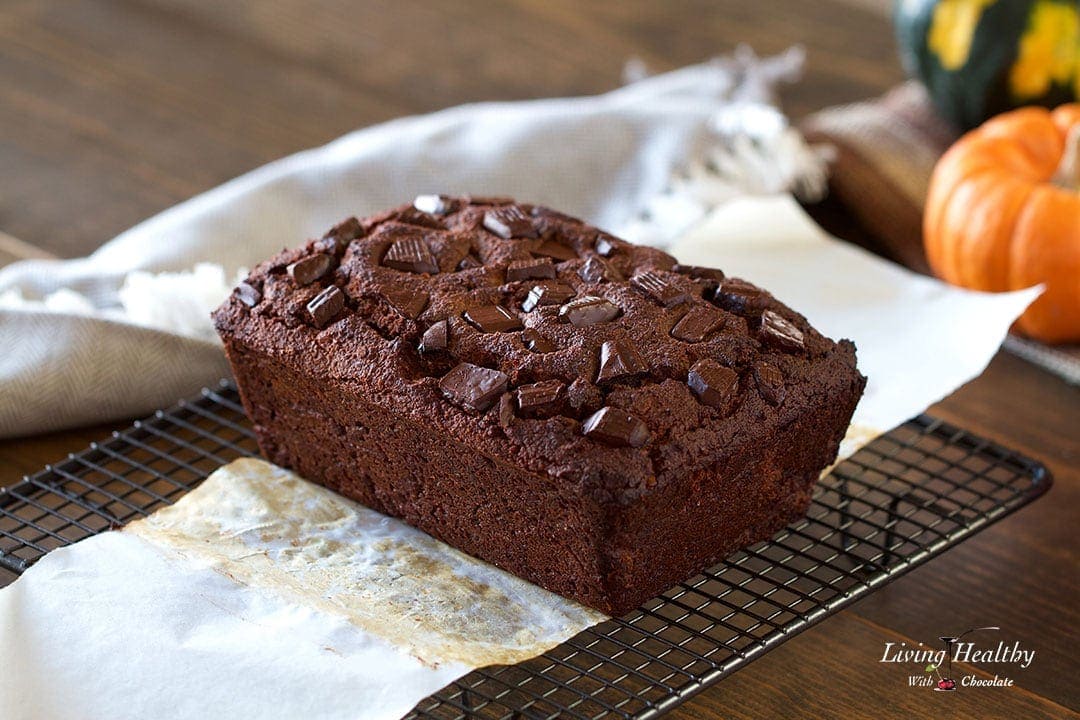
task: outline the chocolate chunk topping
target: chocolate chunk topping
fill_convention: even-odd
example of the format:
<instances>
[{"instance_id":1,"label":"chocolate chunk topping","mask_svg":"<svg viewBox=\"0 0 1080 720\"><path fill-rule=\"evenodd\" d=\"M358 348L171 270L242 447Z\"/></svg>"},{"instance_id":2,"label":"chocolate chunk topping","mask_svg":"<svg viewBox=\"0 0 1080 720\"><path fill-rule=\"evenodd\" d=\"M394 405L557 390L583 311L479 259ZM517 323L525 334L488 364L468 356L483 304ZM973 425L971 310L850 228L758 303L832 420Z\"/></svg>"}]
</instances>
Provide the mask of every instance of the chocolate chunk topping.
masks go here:
<instances>
[{"instance_id":1,"label":"chocolate chunk topping","mask_svg":"<svg viewBox=\"0 0 1080 720\"><path fill-rule=\"evenodd\" d=\"M754 366L753 373L759 393L767 402L775 406L782 405L786 396L786 388L783 374L776 367L761 361Z\"/></svg>"},{"instance_id":2,"label":"chocolate chunk topping","mask_svg":"<svg viewBox=\"0 0 1080 720\"><path fill-rule=\"evenodd\" d=\"M746 316L752 316L760 314L764 307L766 300L765 294L757 288L750 284L739 280L725 279L720 284L713 296L713 302L721 307L734 313Z\"/></svg>"},{"instance_id":3,"label":"chocolate chunk topping","mask_svg":"<svg viewBox=\"0 0 1080 720\"><path fill-rule=\"evenodd\" d=\"M725 280L725 274L719 269L691 265L675 264L672 268L673 272L689 276L693 279L703 279L712 280L719 282Z\"/></svg>"},{"instance_id":4,"label":"chocolate chunk topping","mask_svg":"<svg viewBox=\"0 0 1080 720\"><path fill-rule=\"evenodd\" d=\"M533 253L551 258L558 262L574 259L578 257L577 252L570 246L554 240L545 240L539 247L533 250Z\"/></svg>"},{"instance_id":5,"label":"chocolate chunk topping","mask_svg":"<svg viewBox=\"0 0 1080 720\"><path fill-rule=\"evenodd\" d=\"M685 275L696 281L696 283L701 289L701 296L707 299L712 299L718 286L725 278L724 273L718 269L688 265L677 264L672 267L672 271Z\"/></svg>"},{"instance_id":6,"label":"chocolate chunk topping","mask_svg":"<svg viewBox=\"0 0 1080 720\"><path fill-rule=\"evenodd\" d=\"M659 302L667 308L690 300L689 294L674 285L656 272L650 270L636 273L630 280L631 284L636 288Z\"/></svg>"},{"instance_id":7,"label":"chocolate chunk topping","mask_svg":"<svg viewBox=\"0 0 1080 720\"><path fill-rule=\"evenodd\" d=\"M413 206L416 210L433 215L440 216L445 215L455 210L457 203L452 199L445 196L434 194L427 195L418 195L413 202Z\"/></svg>"},{"instance_id":8,"label":"chocolate chunk topping","mask_svg":"<svg viewBox=\"0 0 1080 720\"><path fill-rule=\"evenodd\" d=\"M503 372L467 363L461 363L444 376L439 383L440 390L448 400L471 412L482 413L492 406L502 393L507 391L509 384L509 377Z\"/></svg>"},{"instance_id":9,"label":"chocolate chunk topping","mask_svg":"<svg viewBox=\"0 0 1080 720\"><path fill-rule=\"evenodd\" d=\"M392 219L408 224L423 227L435 229L445 229L445 225L437 218L414 207L408 207L399 211L392 216Z\"/></svg>"},{"instance_id":10,"label":"chocolate chunk topping","mask_svg":"<svg viewBox=\"0 0 1080 720\"><path fill-rule=\"evenodd\" d=\"M621 275L615 268L599 257L594 256L589 258L582 267L578 270L578 274L581 279L588 283L598 283L604 281L615 281L623 279Z\"/></svg>"},{"instance_id":11,"label":"chocolate chunk topping","mask_svg":"<svg viewBox=\"0 0 1080 720\"><path fill-rule=\"evenodd\" d=\"M351 217L335 226L323 237L314 246L317 251L331 254L339 258L351 241L361 237L364 233L362 225L356 217Z\"/></svg>"},{"instance_id":12,"label":"chocolate chunk topping","mask_svg":"<svg viewBox=\"0 0 1080 720\"><path fill-rule=\"evenodd\" d=\"M422 238L412 237L407 237L395 241L387 251L383 259L383 265L400 270L415 273L435 274L439 272L438 265L427 244Z\"/></svg>"},{"instance_id":13,"label":"chocolate chunk topping","mask_svg":"<svg viewBox=\"0 0 1080 720\"><path fill-rule=\"evenodd\" d=\"M505 332L522 328L522 323L518 317L500 305L488 305L471 308L464 313L464 318L482 332Z\"/></svg>"},{"instance_id":14,"label":"chocolate chunk topping","mask_svg":"<svg viewBox=\"0 0 1080 720\"><path fill-rule=\"evenodd\" d=\"M242 282L237 285L234 291L241 302L250 307L257 305L262 300L262 294L258 289L246 282Z\"/></svg>"},{"instance_id":15,"label":"chocolate chunk topping","mask_svg":"<svg viewBox=\"0 0 1080 720\"><path fill-rule=\"evenodd\" d=\"M564 304L559 311L559 318L576 326L585 326L613 320L621 313L620 308L605 298L590 296L583 296Z\"/></svg>"},{"instance_id":16,"label":"chocolate chunk topping","mask_svg":"<svg viewBox=\"0 0 1080 720\"><path fill-rule=\"evenodd\" d=\"M615 447L640 447L648 441L650 434L648 429L642 421L633 415L618 408L610 407L603 407L584 421L582 431L585 436Z\"/></svg>"},{"instance_id":17,"label":"chocolate chunk topping","mask_svg":"<svg viewBox=\"0 0 1080 720\"><path fill-rule=\"evenodd\" d=\"M739 378L737 373L711 359L702 359L693 365L688 374L687 384L703 404L717 408L726 413L730 412L737 394Z\"/></svg>"},{"instance_id":18,"label":"chocolate chunk topping","mask_svg":"<svg viewBox=\"0 0 1080 720\"><path fill-rule=\"evenodd\" d=\"M506 281L511 282L532 279L541 279L545 278L552 279L556 277L556 269L549 258L534 258L512 262L508 266L506 272Z\"/></svg>"},{"instance_id":19,"label":"chocolate chunk topping","mask_svg":"<svg viewBox=\"0 0 1080 720\"><path fill-rule=\"evenodd\" d=\"M759 333L765 343L786 352L802 352L805 348L803 332L789 321L773 311L768 310L762 313L761 322Z\"/></svg>"},{"instance_id":20,"label":"chocolate chunk topping","mask_svg":"<svg viewBox=\"0 0 1080 720\"><path fill-rule=\"evenodd\" d=\"M505 429L512 426L516 418L514 407L514 401L512 393L506 392L500 396L498 414L500 426Z\"/></svg>"},{"instance_id":21,"label":"chocolate chunk topping","mask_svg":"<svg viewBox=\"0 0 1080 720\"><path fill-rule=\"evenodd\" d=\"M546 353L556 351L556 346L552 341L535 329L529 328L522 332L522 342L528 350L538 353Z\"/></svg>"},{"instance_id":22,"label":"chocolate chunk topping","mask_svg":"<svg viewBox=\"0 0 1080 720\"><path fill-rule=\"evenodd\" d=\"M462 271L482 267L484 265L472 254L470 253L461 259L457 266L457 271Z\"/></svg>"},{"instance_id":23,"label":"chocolate chunk topping","mask_svg":"<svg viewBox=\"0 0 1080 720\"><path fill-rule=\"evenodd\" d=\"M575 218L548 207L540 205L536 205L531 208L529 214L536 219L542 217L572 223L578 222Z\"/></svg>"},{"instance_id":24,"label":"chocolate chunk topping","mask_svg":"<svg viewBox=\"0 0 1080 720\"><path fill-rule=\"evenodd\" d=\"M559 241L563 236L564 229L560 220L550 215L545 214L537 215L533 214L534 220L534 225L537 230L539 237L547 241Z\"/></svg>"},{"instance_id":25,"label":"chocolate chunk topping","mask_svg":"<svg viewBox=\"0 0 1080 720\"><path fill-rule=\"evenodd\" d=\"M520 238L537 238L537 232L531 219L516 205L506 205L486 210L483 219L484 228L503 239Z\"/></svg>"},{"instance_id":26,"label":"chocolate chunk topping","mask_svg":"<svg viewBox=\"0 0 1080 720\"><path fill-rule=\"evenodd\" d=\"M305 286L323 277L329 270L332 264L331 256L319 253L301 259L288 265L287 272L298 285Z\"/></svg>"},{"instance_id":27,"label":"chocolate chunk topping","mask_svg":"<svg viewBox=\"0 0 1080 720\"><path fill-rule=\"evenodd\" d=\"M336 238L328 235L321 238L314 243L313 248L316 252L323 253L336 257L338 257L344 249L345 245Z\"/></svg>"},{"instance_id":28,"label":"chocolate chunk topping","mask_svg":"<svg viewBox=\"0 0 1080 720\"><path fill-rule=\"evenodd\" d=\"M307 303L306 309L314 325L320 329L324 327L345 307L345 295L338 287L331 285L322 291Z\"/></svg>"},{"instance_id":29,"label":"chocolate chunk topping","mask_svg":"<svg viewBox=\"0 0 1080 720\"><path fill-rule=\"evenodd\" d=\"M537 307L562 304L574 297L575 293L572 287L560 282L547 282L538 284L531 288L528 295L521 305L524 312L531 312Z\"/></svg>"},{"instance_id":30,"label":"chocolate chunk topping","mask_svg":"<svg viewBox=\"0 0 1080 720\"><path fill-rule=\"evenodd\" d=\"M596 382L599 384L632 378L647 372L648 367L640 355L632 346L620 341L607 341L602 344L600 355L600 366Z\"/></svg>"},{"instance_id":31,"label":"chocolate chunk topping","mask_svg":"<svg viewBox=\"0 0 1080 720\"><path fill-rule=\"evenodd\" d=\"M449 324L447 320L441 320L430 326L423 334L419 348L420 352L425 353L433 352L443 350L447 348L449 340Z\"/></svg>"},{"instance_id":32,"label":"chocolate chunk topping","mask_svg":"<svg viewBox=\"0 0 1080 720\"><path fill-rule=\"evenodd\" d=\"M595 250L600 256L609 257L617 250L617 246L614 240L608 236L602 233L597 236L594 245Z\"/></svg>"},{"instance_id":33,"label":"chocolate chunk topping","mask_svg":"<svg viewBox=\"0 0 1080 720\"><path fill-rule=\"evenodd\" d=\"M565 384L558 380L547 380L519 387L516 392L518 408L522 415L528 417L541 417L557 414L565 403Z\"/></svg>"},{"instance_id":34,"label":"chocolate chunk topping","mask_svg":"<svg viewBox=\"0 0 1080 720\"><path fill-rule=\"evenodd\" d=\"M395 310L405 317L411 319L416 319L428 305L429 299L429 293L422 291L413 290L406 288L394 288L383 291L386 297Z\"/></svg>"},{"instance_id":35,"label":"chocolate chunk topping","mask_svg":"<svg viewBox=\"0 0 1080 720\"><path fill-rule=\"evenodd\" d=\"M360 237L364 234L363 228L359 220L355 217L350 217L332 228L327 234L326 237L334 239L337 243L339 250L343 249L350 242Z\"/></svg>"},{"instance_id":36,"label":"chocolate chunk topping","mask_svg":"<svg viewBox=\"0 0 1080 720\"><path fill-rule=\"evenodd\" d=\"M678 322L671 331L671 336L682 341L692 343L701 342L712 332L724 324L724 316L718 311L709 306L701 305L695 305Z\"/></svg>"}]
</instances>

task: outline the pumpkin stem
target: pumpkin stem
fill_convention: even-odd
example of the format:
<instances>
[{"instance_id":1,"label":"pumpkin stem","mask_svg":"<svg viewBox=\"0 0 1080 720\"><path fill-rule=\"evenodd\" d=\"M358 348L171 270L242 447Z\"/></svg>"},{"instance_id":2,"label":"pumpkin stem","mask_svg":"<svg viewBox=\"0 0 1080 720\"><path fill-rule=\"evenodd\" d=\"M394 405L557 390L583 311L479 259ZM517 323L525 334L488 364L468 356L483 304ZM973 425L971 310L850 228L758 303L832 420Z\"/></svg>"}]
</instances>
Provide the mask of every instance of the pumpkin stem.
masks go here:
<instances>
[{"instance_id":1,"label":"pumpkin stem","mask_svg":"<svg viewBox=\"0 0 1080 720\"><path fill-rule=\"evenodd\" d=\"M1068 190L1080 190L1080 122L1071 127L1066 137L1066 141L1062 159L1052 179L1053 184Z\"/></svg>"}]
</instances>

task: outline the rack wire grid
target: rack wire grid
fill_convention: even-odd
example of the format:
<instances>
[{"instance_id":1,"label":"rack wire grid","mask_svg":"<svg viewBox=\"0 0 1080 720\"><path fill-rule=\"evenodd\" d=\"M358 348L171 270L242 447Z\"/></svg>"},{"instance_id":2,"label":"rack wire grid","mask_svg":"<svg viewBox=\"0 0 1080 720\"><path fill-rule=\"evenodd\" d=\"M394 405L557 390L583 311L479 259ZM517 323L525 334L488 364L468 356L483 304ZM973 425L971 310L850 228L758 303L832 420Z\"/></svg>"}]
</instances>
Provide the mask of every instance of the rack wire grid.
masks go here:
<instances>
[{"instance_id":1,"label":"rack wire grid","mask_svg":"<svg viewBox=\"0 0 1080 720\"><path fill-rule=\"evenodd\" d=\"M513 666L495 666L475 671L415 706L410 718L650 718L663 713L790 638L1043 494L1052 480L1039 463L931 417L921 416L882 436L833 469L819 484L807 516L766 541L738 552L719 565L680 584L626 616L599 624L535 659ZM165 410L0 492L0 586L7 583L52 549L126 523L178 499L223 463L258 450L235 387L226 381L197 398Z\"/></svg>"}]
</instances>

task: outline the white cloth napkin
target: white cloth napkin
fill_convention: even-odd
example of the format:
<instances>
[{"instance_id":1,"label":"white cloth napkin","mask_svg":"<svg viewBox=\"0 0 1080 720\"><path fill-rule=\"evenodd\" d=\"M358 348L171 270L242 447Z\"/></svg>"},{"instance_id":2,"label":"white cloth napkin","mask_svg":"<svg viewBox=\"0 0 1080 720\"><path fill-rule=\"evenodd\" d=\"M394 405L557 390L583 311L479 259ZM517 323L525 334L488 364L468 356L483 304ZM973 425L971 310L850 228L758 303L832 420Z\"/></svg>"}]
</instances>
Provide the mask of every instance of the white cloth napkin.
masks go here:
<instances>
[{"instance_id":1,"label":"white cloth napkin","mask_svg":"<svg viewBox=\"0 0 1080 720\"><path fill-rule=\"evenodd\" d=\"M125 276L132 271L181 271L205 261L223 266L227 279L283 248L317 235L347 216L371 213L431 192L509 195L555 207L613 230L629 226L650 200L663 194L675 170L704 155L714 132L709 121L731 97L745 104L747 78L764 88L762 73L738 73L730 62L696 65L646 79L597 97L467 105L429 115L396 120L349 134L323 147L286 157L176 206L124 232L88 257L74 260L28 260L0 269L0 296L40 300L62 288L82 294L90 302L58 313L38 305L0 307L0 438L143 414L172 403L229 373L216 340L162 332L118 319L109 309L118 305ZM798 57L780 56L786 65L798 64Z\"/></svg>"}]
</instances>

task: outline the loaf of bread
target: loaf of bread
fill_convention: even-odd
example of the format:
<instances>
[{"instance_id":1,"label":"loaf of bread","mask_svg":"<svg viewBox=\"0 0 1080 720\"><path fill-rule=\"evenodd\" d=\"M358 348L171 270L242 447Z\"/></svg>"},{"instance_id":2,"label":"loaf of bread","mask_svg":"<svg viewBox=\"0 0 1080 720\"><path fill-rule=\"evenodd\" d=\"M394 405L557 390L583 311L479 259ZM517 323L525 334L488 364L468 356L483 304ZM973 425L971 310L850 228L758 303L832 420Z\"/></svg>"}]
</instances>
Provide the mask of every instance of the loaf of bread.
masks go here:
<instances>
[{"instance_id":1,"label":"loaf of bread","mask_svg":"<svg viewBox=\"0 0 1080 720\"><path fill-rule=\"evenodd\" d=\"M368 506L404 520L465 552L608 614L619 615L747 545L767 538L806 511L818 474L833 460L864 386L852 343L827 339L765 291L712 269L682 266L662 251L630 244L554 210L500 198L421 196L412 204L366 219L350 218L325 235L259 265L213 315L265 457Z\"/></svg>"}]
</instances>

